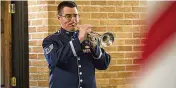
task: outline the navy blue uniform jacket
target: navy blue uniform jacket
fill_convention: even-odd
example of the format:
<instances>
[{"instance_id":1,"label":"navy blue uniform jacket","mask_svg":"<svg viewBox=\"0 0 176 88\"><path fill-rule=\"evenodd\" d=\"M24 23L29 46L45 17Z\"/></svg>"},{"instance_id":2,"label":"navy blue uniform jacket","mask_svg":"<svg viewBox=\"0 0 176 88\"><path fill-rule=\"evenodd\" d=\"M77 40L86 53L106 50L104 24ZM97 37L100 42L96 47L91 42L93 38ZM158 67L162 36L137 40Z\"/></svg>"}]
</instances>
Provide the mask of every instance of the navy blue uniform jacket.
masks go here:
<instances>
[{"instance_id":1,"label":"navy blue uniform jacket","mask_svg":"<svg viewBox=\"0 0 176 88\"><path fill-rule=\"evenodd\" d=\"M99 70L103 70L107 69L110 63L110 55L106 53L103 49L98 46L96 46L94 53L90 53L89 51L85 52L86 51L84 48L84 41L81 45L77 35L79 33L75 32L69 32L61 28L60 31L57 32L45 38L42 45L44 50L44 54L48 63L50 71L50 75L49 86L51 88L96 88L95 72L95 68Z\"/></svg>"}]
</instances>

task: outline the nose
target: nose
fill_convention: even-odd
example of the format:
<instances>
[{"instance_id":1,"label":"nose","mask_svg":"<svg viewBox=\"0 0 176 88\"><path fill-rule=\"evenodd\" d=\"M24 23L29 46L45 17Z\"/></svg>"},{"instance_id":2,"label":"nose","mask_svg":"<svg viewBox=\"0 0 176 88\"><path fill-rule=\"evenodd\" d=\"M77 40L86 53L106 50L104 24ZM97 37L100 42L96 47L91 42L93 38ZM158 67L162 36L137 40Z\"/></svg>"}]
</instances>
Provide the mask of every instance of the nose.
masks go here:
<instances>
[{"instance_id":1,"label":"nose","mask_svg":"<svg viewBox=\"0 0 176 88\"><path fill-rule=\"evenodd\" d=\"M71 21L74 21L72 22L76 21L76 17L72 16Z\"/></svg>"},{"instance_id":2,"label":"nose","mask_svg":"<svg viewBox=\"0 0 176 88\"><path fill-rule=\"evenodd\" d=\"M73 16L72 15L71 22L76 23L77 23L77 18Z\"/></svg>"}]
</instances>

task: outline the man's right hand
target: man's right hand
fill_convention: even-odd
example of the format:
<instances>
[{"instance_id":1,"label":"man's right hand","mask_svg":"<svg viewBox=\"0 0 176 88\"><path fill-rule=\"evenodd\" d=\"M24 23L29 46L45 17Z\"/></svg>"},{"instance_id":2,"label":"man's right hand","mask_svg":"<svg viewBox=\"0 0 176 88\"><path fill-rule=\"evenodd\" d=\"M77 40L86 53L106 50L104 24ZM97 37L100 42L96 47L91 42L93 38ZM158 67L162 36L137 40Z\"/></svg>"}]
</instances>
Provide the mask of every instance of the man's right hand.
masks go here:
<instances>
[{"instance_id":1,"label":"man's right hand","mask_svg":"<svg viewBox=\"0 0 176 88\"><path fill-rule=\"evenodd\" d=\"M77 25L77 26L79 30L79 36L78 37L81 43L86 39L87 35L87 34L91 32L91 25L87 24L83 24L85 25Z\"/></svg>"}]
</instances>

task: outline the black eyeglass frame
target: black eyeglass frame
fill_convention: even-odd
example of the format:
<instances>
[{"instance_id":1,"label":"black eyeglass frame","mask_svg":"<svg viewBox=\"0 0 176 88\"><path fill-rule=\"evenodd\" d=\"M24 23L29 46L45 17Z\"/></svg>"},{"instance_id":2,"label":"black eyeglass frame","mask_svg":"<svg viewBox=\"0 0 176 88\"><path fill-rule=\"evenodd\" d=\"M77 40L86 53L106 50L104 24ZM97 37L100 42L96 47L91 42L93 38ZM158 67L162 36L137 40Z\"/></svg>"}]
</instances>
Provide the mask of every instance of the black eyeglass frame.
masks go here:
<instances>
[{"instance_id":1,"label":"black eyeglass frame","mask_svg":"<svg viewBox=\"0 0 176 88\"><path fill-rule=\"evenodd\" d=\"M64 15L60 15L58 16L64 17L68 20L70 20L74 17L75 18L77 18L81 16L78 14L66 14Z\"/></svg>"}]
</instances>

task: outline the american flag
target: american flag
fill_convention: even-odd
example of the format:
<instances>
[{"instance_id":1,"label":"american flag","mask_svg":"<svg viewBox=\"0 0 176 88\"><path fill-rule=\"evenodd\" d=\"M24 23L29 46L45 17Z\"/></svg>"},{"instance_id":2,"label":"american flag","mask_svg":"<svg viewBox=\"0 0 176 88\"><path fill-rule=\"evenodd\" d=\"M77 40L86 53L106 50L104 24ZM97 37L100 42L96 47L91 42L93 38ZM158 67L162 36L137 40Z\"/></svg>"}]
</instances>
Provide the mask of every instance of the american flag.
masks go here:
<instances>
[{"instance_id":1,"label":"american flag","mask_svg":"<svg viewBox=\"0 0 176 88\"><path fill-rule=\"evenodd\" d=\"M148 5L149 3L153 9L152 13L153 12L155 12L155 14L151 14L152 19L148 18L148 23L149 21L148 28L149 29L147 34L146 39L144 42L146 44L143 49L142 58L139 59L138 64L142 65L141 66L141 69L140 78L136 80L135 81L135 88L176 88L176 1L149 1ZM150 4L150 2L153 3L155 4Z\"/></svg>"}]
</instances>

